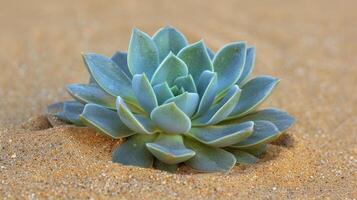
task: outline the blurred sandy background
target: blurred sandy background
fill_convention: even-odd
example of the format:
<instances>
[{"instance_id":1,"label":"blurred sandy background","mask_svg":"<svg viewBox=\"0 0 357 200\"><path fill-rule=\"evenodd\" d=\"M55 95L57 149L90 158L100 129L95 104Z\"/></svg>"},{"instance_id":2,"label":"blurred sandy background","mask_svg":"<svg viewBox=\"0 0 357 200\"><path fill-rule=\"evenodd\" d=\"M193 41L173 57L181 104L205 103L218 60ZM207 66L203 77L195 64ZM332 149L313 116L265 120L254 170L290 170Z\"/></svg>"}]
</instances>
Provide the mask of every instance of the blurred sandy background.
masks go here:
<instances>
[{"instance_id":1,"label":"blurred sandy background","mask_svg":"<svg viewBox=\"0 0 357 200\"><path fill-rule=\"evenodd\" d=\"M190 185L200 185L191 193L197 197L223 197L228 193L230 198L237 197L234 191L253 197L278 197L282 198L329 197L333 199L346 198L356 198L357 144L357 18L357 1L352 0L282 1L274 0L252 1L235 1L231 0L211 1L182 0L178 1L116 1L62 0L58 1L40 0L7 1L0 0L0 120L3 151L0 162L8 171L2 170L3 181L0 186L3 195L15 194L18 189L26 196L39 191L42 185L29 175L25 176L23 185L17 185L21 162L27 162L26 151L36 151L23 147L24 151L17 153L20 163L10 163L6 160L17 150L7 143L8 138L23 138L19 144L32 140L26 131L18 132L18 126L32 116L40 114L47 105L53 102L69 98L64 89L65 84L87 81L88 77L81 59L80 52L96 52L110 56L114 51L127 49L128 43L132 28L136 27L152 35L160 26L171 25L185 33L191 43L203 38L208 46L215 50L226 43L238 40L245 40L257 47L257 61L254 73L273 75L283 80L266 105L279 107L287 111L297 118L297 124L288 132L299 140L309 142L309 152L301 153L293 149L288 160L280 160L280 164L269 171L269 184L260 189L249 189L252 183L245 185L235 185L233 181L246 180L250 180L251 174L245 174L238 169L236 179L228 177L225 185L218 190L223 196L207 196L212 193L200 193L200 187L210 189L212 185L220 175L208 175L207 184L200 184L200 178ZM184 193L185 186L179 184L167 191L175 191L180 196L180 191ZM294 165L312 159L313 164L297 169ZM292 172L282 167L289 159L298 159L286 164L289 167L295 167ZM274 177L278 177L276 182L281 182L280 186L274 190ZM309 174L297 174L304 168L309 169ZM151 175L160 177L159 172L150 171ZM165 191L153 190L165 197ZM290 180L280 179L291 174ZM100 192L89 190L93 193L100 196ZM133 187L134 194L140 188ZM259 166L248 170L255 170L259 170ZM116 168L120 174L123 168ZM274 159L268 165L274 165ZM143 182L152 180L143 178ZM188 194L181 197L192 197ZM153 185L161 183L153 181ZM295 184L289 185L289 180Z\"/></svg>"}]
</instances>

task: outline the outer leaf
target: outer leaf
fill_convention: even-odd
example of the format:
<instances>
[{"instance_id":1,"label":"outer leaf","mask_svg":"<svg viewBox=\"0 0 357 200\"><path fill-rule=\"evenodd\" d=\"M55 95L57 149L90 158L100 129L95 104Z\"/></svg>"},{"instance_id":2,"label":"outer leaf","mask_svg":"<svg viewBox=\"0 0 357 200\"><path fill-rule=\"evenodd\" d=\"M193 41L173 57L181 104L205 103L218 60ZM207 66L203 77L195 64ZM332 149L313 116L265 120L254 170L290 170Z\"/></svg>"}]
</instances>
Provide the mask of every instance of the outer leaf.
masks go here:
<instances>
[{"instance_id":1,"label":"outer leaf","mask_svg":"<svg viewBox=\"0 0 357 200\"><path fill-rule=\"evenodd\" d=\"M160 29L154 34L153 39L158 49L160 63L171 51L175 54L176 54L183 48L188 45L188 44L187 40L183 34L174 28L169 26L167 26Z\"/></svg>"},{"instance_id":2,"label":"outer leaf","mask_svg":"<svg viewBox=\"0 0 357 200\"><path fill-rule=\"evenodd\" d=\"M46 110L46 114L49 115L53 115L57 117L61 120L65 122L69 122L70 124L70 122L66 117L64 113L64 103L66 102L58 102L53 104L52 104L47 107ZM73 102L72 100L71 102ZM51 123L51 120L50 121Z\"/></svg>"},{"instance_id":3,"label":"outer leaf","mask_svg":"<svg viewBox=\"0 0 357 200\"><path fill-rule=\"evenodd\" d=\"M191 74L196 83L198 83L198 80L202 72L206 70L212 71L213 67L206 49L205 45L202 40L198 42L184 48L178 53L178 57L183 60L186 64L188 68L189 74Z\"/></svg>"},{"instance_id":4,"label":"outer leaf","mask_svg":"<svg viewBox=\"0 0 357 200\"><path fill-rule=\"evenodd\" d=\"M276 140L279 135L279 131L273 123L266 121L256 121L255 124L253 134L245 140L231 146L233 148L251 148L266 144L270 142Z\"/></svg>"},{"instance_id":5,"label":"outer leaf","mask_svg":"<svg viewBox=\"0 0 357 200\"><path fill-rule=\"evenodd\" d=\"M72 123L78 126L83 126L83 124L79 117L82 112L83 112L84 106L84 105L78 102L65 102L63 107L64 111L63 111L65 118L69 120Z\"/></svg>"},{"instance_id":6,"label":"outer leaf","mask_svg":"<svg viewBox=\"0 0 357 200\"><path fill-rule=\"evenodd\" d=\"M295 121L295 119L286 112L283 111L275 108L268 108L270 109L265 109L257 111L246 116L242 118L233 119L223 123L238 123L246 121L258 121L262 120L271 122L278 128L280 132L284 132L285 131L290 127L292 126Z\"/></svg>"},{"instance_id":7,"label":"outer leaf","mask_svg":"<svg viewBox=\"0 0 357 200\"><path fill-rule=\"evenodd\" d=\"M193 118L196 118L200 116L206 112L212 104L214 100L216 94L215 90L215 86L217 81L217 77L216 73L208 71L204 71L201 76L199 81L197 89L198 93L201 98L199 106L197 111Z\"/></svg>"},{"instance_id":8,"label":"outer leaf","mask_svg":"<svg viewBox=\"0 0 357 200\"><path fill-rule=\"evenodd\" d=\"M136 98L139 102L141 106L147 113L151 113L151 112L154 108L158 106L158 105L155 93L148 79L145 74L137 74L133 76L132 83L133 90L135 94Z\"/></svg>"},{"instance_id":9,"label":"outer leaf","mask_svg":"<svg viewBox=\"0 0 357 200\"><path fill-rule=\"evenodd\" d=\"M206 49L209 56L211 60L213 60L215 56L215 54L211 49L207 47L207 49Z\"/></svg>"},{"instance_id":10,"label":"outer leaf","mask_svg":"<svg viewBox=\"0 0 357 200\"><path fill-rule=\"evenodd\" d=\"M192 93L197 93L197 89L194 81L192 75L188 75L186 76L181 76L175 79L174 84L175 85L180 88L182 88L181 87L185 89L185 91Z\"/></svg>"},{"instance_id":11,"label":"outer leaf","mask_svg":"<svg viewBox=\"0 0 357 200\"><path fill-rule=\"evenodd\" d=\"M157 159L155 159L154 162L154 167L157 169L173 173L173 172L177 171L178 167L178 164L169 165L169 164L164 163Z\"/></svg>"},{"instance_id":12,"label":"outer leaf","mask_svg":"<svg viewBox=\"0 0 357 200\"><path fill-rule=\"evenodd\" d=\"M152 77L151 82L154 85L162 83L166 81L170 86L172 86L174 82L175 79L180 76L186 76L188 72L187 66L186 65L182 60L177 57L171 52L167 56L162 62L155 72Z\"/></svg>"},{"instance_id":13,"label":"outer leaf","mask_svg":"<svg viewBox=\"0 0 357 200\"><path fill-rule=\"evenodd\" d=\"M129 78L132 78L132 75L128 67L127 60L127 52L117 51L117 52L113 54L111 58L121 69Z\"/></svg>"},{"instance_id":14,"label":"outer leaf","mask_svg":"<svg viewBox=\"0 0 357 200\"><path fill-rule=\"evenodd\" d=\"M189 131L191 127L191 122L189 117L174 104L176 103L169 103L160 106L154 109L151 114L151 118L164 132L176 134L185 133Z\"/></svg>"},{"instance_id":15,"label":"outer leaf","mask_svg":"<svg viewBox=\"0 0 357 200\"><path fill-rule=\"evenodd\" d=\"M197 108L199 101L199 97L197 93L191 93L185 92L180 95L171 98L166 101L165 100L165 104L172 102L174 102L177 106L180 109L189 117L191 117L193 115Z\"/></svg>"},{"instance_id":16,"label":"outer leaf","mask_svg":"<svg viewBox=\"0 0 357 200\"><path fill-rule=\"evenodd\" d=\"M194 126L201 126L215 124L220 122L224 120L232 111L237 103L238 102L241 91L237 85L234 85L226 95L220 102L210 109L205 114L198 118L193 121Z\"/></svg>"},{"instance_id":17,"label":"outer leaf","mask_svg":"<svg viewBox=\"0 0 357 200\"><path fill-rule=\"evenodd\" d=\"M203 172L223 172L228 171L233 168L236 162L234 155L222 149L214 147L211 147L193 140L187 139L184 141L186 146L191 149L197 154L189 160L185 162L186 164L196 170Z\"/></svg>"},{"instance_id":18,"label":"outer leaf","mask_svg":"<svg viewBox=\"0 0 357 200\"><path fill-rule=\"evenodd\" d=\"M251 135L253 131L254 122L245 122L245 123L228 125L218 126L195 127L191 128L189 135L190 136L199 141L205 144L216 147L224 147L232 145L241 141L245 139Z\"/></svg>"},{"instance_id":19,"label":"outer leaf","mask_svg":"<svg viewBox=\"0 0 357 200\"><path fill-rule=\"evenodd\" d=\"M189 149L187 149L183 143L183 139L181 135L174 135L160 134L158 138L152 143L147 143L146 145L148 149L156 158L165 163L168 164L172 165L173 164L177 164L185 161L191 158L195 155L195 152Z\"/></svg>"},{"instance_id":20,"label":"outer leaf","mask_svg":"<svg viewBox=\"0 0 357 200\"><path fill-rule=\"evenodd\" d=\"M71 85L67 85L67 90L71 95L74 98L80 102L84 104L89 103L93 103L104 106L105 107L111 109L115 109L115 97L112 96L105 92L96 84L69 84Z\"/></svg>"},{"instance_id":21,"label":"outer leaf","mask_svg":"<svg viewBox=\"0 0 357 200\"><path fill-rule=\"evenodd\" d=\"M156 138L156 135L145 135L138 134L131 136L127 141L120 145L113 151L112 156L112 161L118 163L120 163L126 165L130 165L148 168L152 167L154 158L151 153L147 150L146 145L146 143L151 142Z\"/></svg>"},{"instance_id":22,"label":"outer leaf","mask_svg":"<svg viewBox=\"0 0 357 200\"><path fill-rule=\"evenodd\" d=\"M174 97L174 95L171 90L167 82L165 82L154 86L153 88L157 98L158 104L161 105L165 101L170 98Z\"/></svg>"},{"instance_id":23,"label":"outer leaf","mask_svg":"<svg viewBox=\"0 0 357 200\"><path fill-rule=\"evenodd\" d=\"M253 155L243 151L236 149L229 149L229 153L230 151L235 157L237 161L237 163L244 164L253 164L257 162L258 160L258 158Z\"/></svg>"},{"instance_id":24,"label":"outer leaf","mask_svg":"<svg viewBox=\"0 0 357 200\"><path fill-rule=\"evenodd\" d=\"M243 70L246 54L246 42L237 42L235 43L231 43L225 46L218 51L214 58L213 62L214 70L217 74L217 92L220 93L225 91L235 84L239 78Z\"/></svg>"},{"instance_id":25,"label":"outer leaf","mask_svg":"<svg viewBox=\"0 0 357 200\"><path fill-rule=\"evenodd\" d=\"M152 40L149 35L137 29L134 29L131 36L128 53L128 66L130 71L132 75L145 73L150 80L155 71L159 64L159 57L157 48L155 44Z\"/></svg>"},{"instance_id":26,"label":"outer leaf","mask_svg":"<svg viewBox=\"0 0 357 200\"><path fill-rule=\"evenodd\" d=\"M120 96L125 99L132 100L130 101L135 101L134 95L131 86L131 81L126 75L112 60L104 56L96 54L91 53L83 55L83 58L89 71L90 71L91 75L102 89L113 96Z\"/></svg>"},{"instance_id":27,"label":"outer leaf","mask_svg":"<svg viewBox=\"0 0 357 200\"><path fill-rule=\"evenodd\" d=\"M249 148L242 148L243 151L255 156L258 157L265 153L266 153L267 148L267 144L263 144L263 145L256 146Z\"/></svg>"},{"instance_id":28,"label":"outer leaf","mask_svg":"<svg viewBox=\"0 0 357 200\"><path fill-rule=\"evenodd\" d=\"M235 118L237 118L245 115L251 112L252 111L264 101L271 93L279 81L278 79L268 76L259 76L247 82L242 88L242 93L240 99L238 103L232 112L229 117L230 119Z\"/></svg>"},{"instance_id":29,"label":"outer leaf","mask_svg":"<svg viewBox=\"0 0 357 200\"><path fill-rule=\"evenodd\" d=\"M147 134L152 134L155 132L155 128L150 119L144 116L139 115L135 115L129 110L127 106L124 102L122 98L118 97L116 102L117 110L117 111L122 122L128 127L132 130L138 133Z\"/></svg>"},{"instance_id":30,"label":"outer leaf","mask_svg":"<svg viewBox=\"0 0 357 200\"><path fill-rule=\"evenodd\" d=\"M117 112L110 110L98 105L94 104L86 104L82 114L80 116L82 122L86 125L91 127L112 138L117 139L118 139L130 136L134 134L135 134L135 132L126 127L126 126L120 119L117 113Z\"/></svg>"},{"instance_id":31,"label":"outer leaf","mask_svg":"<svg viewBox=\"0 0 357 200\"><path fill-rule=\"evenodd\" d=\"M243 71L237 82L238 85L241 86L245 84L249 77L249 76L253 70L255 61L256 50L255 47L249 47L248 49L247 47L246 57L244 66Z\"/></svg>"}]
</instances>

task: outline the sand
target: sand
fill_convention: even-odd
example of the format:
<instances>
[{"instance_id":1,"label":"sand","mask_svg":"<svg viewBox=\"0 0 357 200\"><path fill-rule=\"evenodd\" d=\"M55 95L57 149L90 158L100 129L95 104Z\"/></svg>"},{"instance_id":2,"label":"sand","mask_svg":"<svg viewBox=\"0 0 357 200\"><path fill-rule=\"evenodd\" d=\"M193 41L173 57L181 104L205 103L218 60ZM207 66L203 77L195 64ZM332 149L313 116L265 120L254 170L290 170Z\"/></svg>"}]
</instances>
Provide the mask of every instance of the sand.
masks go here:
<instances>
[{"instance_id":1,"label":"sand","mask_svg":"<svg viewBox=\"0 0 357 200\"><path fill-rule=\"evenodd\" d=\"M0 199L205 199L357 199L357 105L357 41L356 1L350 0L341 2L337 0L293 1L208 1L96 1L79 0L45 1L1 1L0 14L1 33L0 40ZM203 38L208 46L215 50L225 43L237 40L246 40L257 46L257 58L255 74L269 74L283 79L276 91L262 107L280 107L296 117L297 123L278 144L270 145L268 152L256 165L238 165L230 173L197 173L183 166L176 175L156 170L124 166L111 162L110 151L121 142L109 139L87 128L79 128L59 124L52 128L42 114L45 106L53 102L70 98L63 88L65 84L87 81L88 77L81 60L80 52L96 52L108 55L117 50L127 48L131 28L135 26L151 34L159 27L168 24L177 27L188 36L191 43Z\"/></svg>"}]
</instances>

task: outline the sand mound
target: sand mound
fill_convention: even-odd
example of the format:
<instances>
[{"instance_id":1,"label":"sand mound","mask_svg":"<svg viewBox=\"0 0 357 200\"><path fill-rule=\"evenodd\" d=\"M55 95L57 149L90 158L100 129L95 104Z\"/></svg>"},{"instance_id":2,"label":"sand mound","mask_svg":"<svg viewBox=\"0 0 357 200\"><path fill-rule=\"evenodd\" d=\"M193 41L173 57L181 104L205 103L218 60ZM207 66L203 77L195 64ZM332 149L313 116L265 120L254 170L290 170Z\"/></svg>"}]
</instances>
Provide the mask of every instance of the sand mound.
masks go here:
<instances>
[{"instance_id":1,"label":"sand mound","mask_svg":"<svg viewBox=\"0 0 357 200\"><path fill-rule=\"evenodd\" d=\"M277 190L287 191L298 188L302 188L309 182L316 172L316 154L307 143L296 137L289 135L283 138L275 145L270 145L268 152L256 165L237 165L233 171L227 174L219 173L209 174L197 173L183 166L176 175L156 170L125 166L111 162L111 149L120 142L109 139L88 128L79 128L71 126L60 126L49 128L44 116L38 116L29 120L22 125L22 129L12 130L2 130L1 143L1 168L2 192L5 196L20 195L19 197L29 197L36 190L36 197L65 196L69 198L80 197L113 197L118 196L132 198L174 198L179 196L186 198L201 198L212 197L223 198L248 197L254 195L264 195Z\"/></svg>"}]
</instances>

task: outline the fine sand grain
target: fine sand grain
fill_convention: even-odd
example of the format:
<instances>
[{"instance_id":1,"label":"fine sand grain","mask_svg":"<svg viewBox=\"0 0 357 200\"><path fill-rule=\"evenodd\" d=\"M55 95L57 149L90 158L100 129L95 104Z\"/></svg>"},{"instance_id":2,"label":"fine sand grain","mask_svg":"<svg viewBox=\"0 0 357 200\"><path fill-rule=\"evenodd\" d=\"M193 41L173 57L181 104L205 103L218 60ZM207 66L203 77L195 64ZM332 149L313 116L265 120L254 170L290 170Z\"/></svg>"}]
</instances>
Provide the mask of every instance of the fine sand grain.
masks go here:
<instances>
[{"instance_id":1,"label":"fine sand grain","mask_svg":"<svg viewBox=\"0 0 357 200\"><path fill-rule=\"evenodd\" d=\"M357 199L357 90L357 23L356 2L352 0L341 1L336 0L268 1L193 1L189 0L175 1L99 1L77 0L46 1L35 0L31 1L1 1L0 12L1 33L0 40L0 199L193 199ZM64 90L64 84L87 81L88 76L79 53L91 51L108 55L117 50L127 48L131 30L135 26L151 34L159 27L168 24L177 27L186 34L191 42L204 38L207 45L216 51L223 44L237 40L246 40L257 47L257 60L254 75L267 74L283 79L276 91L262 107L280 107L296 117L297 122L281 140L269 146L268 151L256 165L237 165L230 173L197 173L184 166L174 175L156 170L124 166L111 162L111 150L122 142L109 139L88 128L79 128L59 123L53 128L42 114L45 107L50 103L71 98Z\"/></svg>"}]
</instances>

